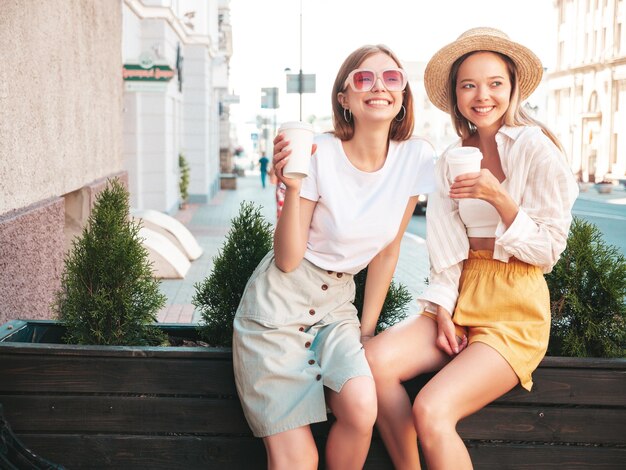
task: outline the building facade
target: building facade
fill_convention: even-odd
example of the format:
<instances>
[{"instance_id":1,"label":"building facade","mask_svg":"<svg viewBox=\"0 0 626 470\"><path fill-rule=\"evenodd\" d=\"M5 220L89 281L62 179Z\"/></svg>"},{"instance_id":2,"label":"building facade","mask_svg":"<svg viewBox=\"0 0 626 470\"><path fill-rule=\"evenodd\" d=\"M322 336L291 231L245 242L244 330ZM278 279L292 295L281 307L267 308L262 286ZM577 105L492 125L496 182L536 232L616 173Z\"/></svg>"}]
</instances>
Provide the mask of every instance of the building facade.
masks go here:
<instances>
[{"instance_id":1,"label":"building facade","mask_svg":"<svg viewBox=\"0 0 626 470\"><path fill-rule=\"evenodd\" d=\"M132 207L138 209L152 209L168 213L177 212L180 203L179 180L179 158L181 154L187 159L190 169L189 200L193 202L207 202L219 188L221 147L231 148L224 122L228 123L228 107L221 103L228 90L228 65L232 49L227 0L208 0L201 2L190 0L124 0L122 7L123 20L124 106L124 162L128 173Z\"/></svg>"},{"instance_id":2,"label":"building facade","mask_svg":"<svg viewBox=\"0 0 626 470\"><path fill-rule=\"evenodd\" d=\"M619 180L624 178L626 173L626 0L558 0L554 2L557 12L558 23L556 68L548 76L549 100L548 124L561 140L569 156L573 170L581 181Z\"/></svg>"},{"instance_id":3,"label":"building facade","mask_svg":"<svg viewBox=\"0 0 626 470\"><path fill-rule=\"evenodd\" d=\"M60 0L53 2L2 2L0 17L0 57L4 58L0 74L0 323L15 318L50 318L50 306L60 285L64 253L88 216L95 193L105 184L107 178L118 176L124 178L122 152L121 4L119 0Z\"/></svg>"}]
</instances>

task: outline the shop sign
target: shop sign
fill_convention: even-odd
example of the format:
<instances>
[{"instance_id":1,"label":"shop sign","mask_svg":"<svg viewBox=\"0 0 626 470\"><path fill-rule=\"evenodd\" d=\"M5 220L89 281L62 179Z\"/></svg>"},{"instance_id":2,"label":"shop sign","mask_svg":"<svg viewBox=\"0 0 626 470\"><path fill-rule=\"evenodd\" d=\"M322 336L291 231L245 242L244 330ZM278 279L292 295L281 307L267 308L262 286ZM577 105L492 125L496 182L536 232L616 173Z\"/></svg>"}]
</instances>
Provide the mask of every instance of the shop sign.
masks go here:
<instances>
[{"instance_id":1,"label":"shop sign","mask_svg":"<svg viewBox=\"0 0 626 470\"><path fill-rule=\"evenodd\" d=\"M153 65L149 68L145 68L137 64L123 64L123 79L126 81L155 82L167 82L175 76L176 70L171 68L169 65Z\"/></svg>"}]
</instances>

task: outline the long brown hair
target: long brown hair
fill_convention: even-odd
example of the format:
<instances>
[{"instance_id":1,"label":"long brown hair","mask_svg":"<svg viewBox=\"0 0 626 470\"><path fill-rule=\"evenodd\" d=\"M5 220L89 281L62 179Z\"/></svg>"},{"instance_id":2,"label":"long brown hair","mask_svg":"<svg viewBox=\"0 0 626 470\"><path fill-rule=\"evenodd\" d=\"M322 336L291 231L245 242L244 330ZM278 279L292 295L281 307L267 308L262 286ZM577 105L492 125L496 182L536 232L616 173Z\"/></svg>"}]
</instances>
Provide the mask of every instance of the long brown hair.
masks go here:
<instances>
[{"instance_id":1,"label":"long brown hair","mask_svg":"<svg viewBox=\"0 0 626 470\"><path fill-rule=\"evenodd\" d=\"M491 52L499 56L506 64L511 84L511 94L508 108L504 115L503 123L508 126L514 127L527 125L540 127L545 135L565 154L564 148L558 138L542 123L532 117L520 106L519 91L519 87L517 79L517 68L514 62L507 56L498 52L488 51L472 51L458 58L453 64L450 70L448 81L448 94L450 115L458 136L459 135L464 141L477 131L476 127L459 112L457 104L456 91L458 71L462 63L470 56L479 52Z\"/></svg>"},{"instance_id":2,"label":"long brown hair","mask_svg":"<svg viewBox=\"0 0 626 470\"><path fill-rule=\"evenodd\" d=\"M354 121L352 118L348 123L344 118L344 109L338 98L339 93L345 92L344 83L351 71L359 67L366 58L378 53L383 53L387 55L396 63L399 68L402 68L400 61L396 56L387 46L379 44L380 45L368 45L361 47L350 54L345 60L339 70L334 83L331 95L333 114L334 135L343 141L350 140L354 134ZM403 94L403 105L405 109L404 118L399 121L395 119L392 121L389 134L390 139L399 141L408 140L412 135L414 127L413 98L408 82Z\"/></svg>"}]
</instances>

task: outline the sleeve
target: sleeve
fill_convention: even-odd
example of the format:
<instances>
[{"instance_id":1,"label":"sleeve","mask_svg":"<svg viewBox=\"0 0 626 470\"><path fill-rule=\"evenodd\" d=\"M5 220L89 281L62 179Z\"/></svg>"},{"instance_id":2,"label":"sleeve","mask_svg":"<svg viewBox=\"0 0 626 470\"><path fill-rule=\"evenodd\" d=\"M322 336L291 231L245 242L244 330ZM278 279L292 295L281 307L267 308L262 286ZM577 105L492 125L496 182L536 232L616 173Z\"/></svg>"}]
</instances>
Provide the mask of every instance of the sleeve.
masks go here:
<instances>
[{"instance_id":1,"label":"sleeve","mask_svg":"<svg viewBox=\"0 0 626 470\"><path fill-rule=\"evenodd\" d=\"M553 154L539 159L529 172L518 213L513 223L507 228L500 222L496 232L496 249L504 250L509 256L513 256L523 261L540 267L544 273L550 272L565 248L572 218L571 210L578 194L578 188L572 173L563 160L563 155Z\"/></svg>"},{"instance_id":2,"label":"sleeve","mask_svg":"<svg viewBox=\"0 0 626 470\"><path fill-rule=\"evenodd\" d=\"M449 185L445 176L445 158L441 157L437 162L435 168L437 189L430 195L426 214L427 220L427 242L430 264L430 270L428 286L418 299L426 310L436 313L436 305L440 305L452 314L454 310L458 296L458 289L463 263L469 251L469 241L463 224L458 213L458 203L447 196Z\"/></svg>"},{"instance_id":3,"label":"sleeve","mask_svg":"<svg viewBox=\"0 0 626 470\"><path fill-rule=\"evenodd\" d=\"M419 140L420 149L416 150L419 154L419 165L415 177L414 185L411 189L411 196L415 196L421 194L429 194L435 190L435 160L436 154L432 145L426 141Z\"/></svg>"},{"instance_id":4,"label":"sleeve","mask_svg":"<svg viewBox=\"0 0 626 470\"><path fill-rule=\"evenodd\" d=\"M464 224L460 218L458 210L458 202L448 197L449 185L446 176L445 154L437 161L435 169L437 189L429 195L426 216L427 222L426 237L431 267L437 273L467 258L469 251L469 242Z\"/></svg>"},{"instance_id":5,"label":"sleeve","mask_svg":"<svg viewBox=\"0 0 626 470\"><path fill-rule=\"evenodd\" d=\"M318 186L319 164L319 158L320 150L318 145L318 150L311 157L311 161L309 169L309 175L302 180L302 184L300 194L301 197L314 201L318 201L320 196Z\"/></svg>"},{"instance_id":6,"label":"sleeve","mask_svg":"<svg viewBox=\"0 0 626 470\"><path fill-rule=\"evenodd\" d=\"M449 267L438 273L433 269L430 270L429 281L427 288L418 298L424 309L432 313L437 313L436 305L439 305L447 310L451 315L454 311L458 297L458 288L463 262L458 263Z\"/></svg>"}]
</instances>

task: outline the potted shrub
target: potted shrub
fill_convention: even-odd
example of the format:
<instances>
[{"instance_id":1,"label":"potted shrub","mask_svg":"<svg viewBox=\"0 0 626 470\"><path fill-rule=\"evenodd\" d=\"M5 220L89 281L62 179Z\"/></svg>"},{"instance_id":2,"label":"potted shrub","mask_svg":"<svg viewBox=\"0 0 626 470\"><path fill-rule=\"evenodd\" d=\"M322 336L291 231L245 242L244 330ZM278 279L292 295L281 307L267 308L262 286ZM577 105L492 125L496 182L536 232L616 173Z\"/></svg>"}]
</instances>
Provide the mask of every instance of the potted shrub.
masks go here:
<instances>
[{"instance_id":1,"label":"potted shrub","mask_svg":"<svg viewBox=\"0 0 626 470\"><path fill-rule=\"evenodd\" d=\"M613 186L613 182L611 180L603 179L602 181L598 182L595 183L595 189L601 194L610 194L612 191Z\"/></svg>"},{"instance_id":2,"label":"potted shrub","mask_svg":"<svg viewBox=\"0 0 626 470\"><path fill-rule=\"evenodd\" d=\"M190 168L186 158L181 151L179 154L179 188L180 196L181 200L179 206L180 209L186 209L188 205L188 200L189 196L188 191L190 179Z\"/></svg>"},{"instance_id":3,"label":"potted shrub","mask_svg":"<svg viewBox=\"0 0 626 470\"><path fill-rule=\"evenodd\" d=\"M551 273L546 276L552 304L552 320L551 335L548 353L553 356L619 358L626 357L626 259L617 247L607 245L604 241L601 233L595 225L575 217L570 230L567 247Z\"/></svg>"},{"instance_id":4,"label":"potted shrub","mask_svg":"<svg viewBox=\"0 0 626 470\"><path fill-rule=\"evenodd\" d=\"M156 314L165 304L166 298L159 290L159 281L154 278L147 251L142 245L139 235L140 225L129 217L129 194L118 179L113 179L98 196L82 235L74 240L65 261L65 267L53 311L66 328L65 341L70 344L109 345L159 345L165 341L164 335L153 324L156 320Z\"/></svg>"},{"instance_id":5,"label":"potted shrub","mask_svg":"<svg viewBox=\"0 0 626 470\"><path fill-rule=\"evenodd\" d=\"M196 325L154 325L155 314L165 301L152 274L146 252L138 235L139 227L128 215L128 193L118 180L113 180L97 198L87 225L66 258L61 287L53 307L61 321L14 320L0 327L0 399L8 423L29 449L71 469L126 468L172 469L184 461L190 462L188 468L214 467L222 457L219 418L211 407L213 396L234 396L229 352L218 348L176 347L163 345L167 333L181 342L197 340ZM187 457L191 446L200 450ZM232 399L230 409L236 410L237 403Z\"/></svg>"}]
</instances>

